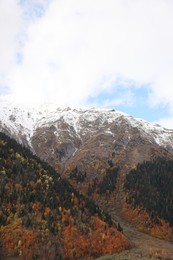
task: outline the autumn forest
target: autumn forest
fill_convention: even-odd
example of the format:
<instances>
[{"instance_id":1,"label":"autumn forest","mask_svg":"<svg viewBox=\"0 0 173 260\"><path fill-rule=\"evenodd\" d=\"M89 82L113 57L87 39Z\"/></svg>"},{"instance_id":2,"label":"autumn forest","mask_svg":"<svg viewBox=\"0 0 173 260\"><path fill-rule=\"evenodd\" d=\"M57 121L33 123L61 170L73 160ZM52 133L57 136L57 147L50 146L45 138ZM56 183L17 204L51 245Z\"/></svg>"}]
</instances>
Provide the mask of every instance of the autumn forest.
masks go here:
<instances>
[{"instance_id":1,"label":"autumn forest","mask_svg":"<svg viewBox=\"0 0 173 260\"><path fill-rule=\"evenodd\" d=\"M101 255L110 254L130 248L130 244L124 235L118 231L116 226L109 215L98 207L93 201L76 190L51 167L47 163L43 162L27 149L21 146L15 141L4 134L0 133L0 255L2 259L6 257L20 257L27 260L34 259L93 259ZM100 187L102 192L104 192L104 187Z\"/></svg>"}]
</instances>

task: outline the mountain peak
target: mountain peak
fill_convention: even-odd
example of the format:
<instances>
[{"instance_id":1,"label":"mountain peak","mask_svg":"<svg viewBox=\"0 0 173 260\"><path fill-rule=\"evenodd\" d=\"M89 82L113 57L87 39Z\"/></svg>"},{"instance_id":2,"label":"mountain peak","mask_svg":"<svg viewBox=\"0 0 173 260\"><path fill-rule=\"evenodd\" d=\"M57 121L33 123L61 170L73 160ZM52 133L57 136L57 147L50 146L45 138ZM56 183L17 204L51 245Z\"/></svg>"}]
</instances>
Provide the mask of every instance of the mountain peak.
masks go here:
<instances>
[{"instance_id":1,"label":"mountain peak","mask_svg":"<svg viewBox=\"0 0 173 260\"><path fill-rule=\"evenodd\" d=\"M153 139L159 144L164 145L172 141L173 130L165 128L157 124L153 124L141 119L137 119L125 113L118 111L114 109L107 109L92 107L93 108L83 107L59 107L54 104L43 104L43 105L31 108L14 103L14 102L3 99L1 99L0 106L1 113L0 116L0 130L4 131L12 136L15 135L21 135L25 136L28 141L32 136L33 138L34 133L38 128L45 127L50 127L50 125L56 125L56 129L60 128L60 122L65 124L69 126L69 129L65 129L62 131L72 131L81 138L81 133L95 133L100 130L107 127L113 123L121 125L129 125L134 128L136 128L144 135L148 138Z\"/></svg>"}]
</instances>

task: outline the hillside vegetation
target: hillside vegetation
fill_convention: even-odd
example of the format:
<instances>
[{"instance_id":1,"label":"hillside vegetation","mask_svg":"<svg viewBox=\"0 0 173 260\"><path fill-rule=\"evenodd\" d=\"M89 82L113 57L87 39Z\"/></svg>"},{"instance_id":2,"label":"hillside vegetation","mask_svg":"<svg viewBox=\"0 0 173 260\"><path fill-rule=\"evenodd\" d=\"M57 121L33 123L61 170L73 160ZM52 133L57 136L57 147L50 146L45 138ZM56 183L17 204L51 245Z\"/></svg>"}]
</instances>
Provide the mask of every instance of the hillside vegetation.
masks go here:
<instances>
[{"instance_id":1,"label":"hillside vegetation","mask_svg":"<svg viewBox=\"0 0 173 260\"><path fill-rule=\"evenodd\" d=\"M158 158L151 161L139 164L135 170L130 171L126 178L126 181L124 186L126 193L126 201L128 205L128 216L131 209L132 216L141 217L142 223L146 230L150 233L157 236L165 238L169 238L172 234L173 220L173 160L169 160L164 158Z\"/></svg>"},{"instance_id":2,"label":"hillside vegetation","mask_svg":"<svg viewBox=\"0 0 173 260\"><path fill-rule=\"evenodd\" d=\"M21 146L4 134L0 133L0 256L5 257L9 257L20 256L24 259L30 260L31 259L91 259L106 254L111 254L115 252L119 252L130 247L129 243L125 236L119 231L113 223L111 217L100 209L95 203L81 194L77 191L51 167L46 163L42 162L27 149Z\"/></svg>"}]
</instances>

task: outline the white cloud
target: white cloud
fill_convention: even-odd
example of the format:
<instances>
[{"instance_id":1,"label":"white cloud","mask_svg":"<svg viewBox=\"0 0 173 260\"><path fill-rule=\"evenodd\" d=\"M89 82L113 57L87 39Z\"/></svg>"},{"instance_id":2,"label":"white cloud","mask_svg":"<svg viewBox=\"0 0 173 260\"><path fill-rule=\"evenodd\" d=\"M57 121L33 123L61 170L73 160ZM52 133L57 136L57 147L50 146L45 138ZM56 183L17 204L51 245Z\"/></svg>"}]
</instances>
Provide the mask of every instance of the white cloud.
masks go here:
<instances>
[{"instance_id":1,"label":"white cloud","mask_svg":"<svg viewBox=\"0 0 173 260\"><path fill-rule=\"evenodd\" d=\"M18 49L18 41L16 40L18 35L20 31L20 26L22 22L21 16L21 12L20 8L14 0L7 0L5 1L0 1L0 39L1 37L0 46L0 86L6 86L8 83L8 76L14 68L16 60L16 56Z\"/></svg>"},{"instance_id":2,"label":"white cloud","mask_svg":"<svg viewBox=\"0 0 173 260\"><path fill-rule=\"evenodd\" d=\"M29 25L25 27L25 33L27 36L27 41L21 50L23 57L23 62L14 66L12 60L16 51L17 41L15 37L25 21L24 16L21 16L21 7L16 5L14 0L5 0L1 5L4 15L0 24L6 23L6 31L2 25L0 31L4 39L1 50L3 58L0 60L0 71L8 75L8 81L6 82L10 87L16 99L34 102L53 101L60 105L86 103L87 98L98 94L104 90L116 89L116 81L120 78L128 82L132 80L138 87L146 85L150 85L151 92L150 101L153 106L163 102L173 108L173 77L172 73L173 63L173 34L172 30L173 26L173 1L169 0L91 0L76 0L72 1L68 0L61 0L43 1L45 0L30 1L30 8L37 2L34 8L41 6L43 11L38 19L30 21ZM5 59L5 66L3 66L2 59ZM35 14L33 6L31 14ZM8 37L4 32L9 31ZM10 3L15 6L11 8ZM25 4L25 12L27 7Z\"/></svg>"},{"instance_id":3,"label":"white cloud","mask_svg":"<svg viewBox=\"0 0 173 260\"><path fill-rule=\"evenodd\" d=\"M156 122L156 123L161 125L165 127L165 128L172 129L173 129L173 116L169 116L171 117L163 118L161 119Z\"/></svg>"}]
</instances>

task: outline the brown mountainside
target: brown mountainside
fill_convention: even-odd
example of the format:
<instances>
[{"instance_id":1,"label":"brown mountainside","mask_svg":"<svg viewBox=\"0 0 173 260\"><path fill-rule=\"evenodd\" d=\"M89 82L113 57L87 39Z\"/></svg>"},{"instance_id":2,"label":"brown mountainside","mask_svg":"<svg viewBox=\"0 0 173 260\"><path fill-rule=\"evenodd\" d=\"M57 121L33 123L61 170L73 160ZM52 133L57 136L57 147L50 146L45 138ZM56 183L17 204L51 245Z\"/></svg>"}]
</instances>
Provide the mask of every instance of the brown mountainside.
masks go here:
<instances>
[{"instance_id":1,"label":"brown mountainside","mask_svg":"<svg viewBox=\"0 0 173 260\"><path fill-rule=\"evenodd\" d=\"M171 158L173 153L173 130L166 129L160 126L151 124L142 120L138 120L120 112L113 110L83 109L57 108L43 107L39 110L26 110L19 108L12 107L8 104L1 104L0 126L0 130L4 132L32 150L37 156L46 161L62 174L71 179L72 183L79 188L87 192L89 187L93 185L97 186L104 178L107 172L113 171L114 167L119 167L119 176L123 179L125 174L131 169L136 167L137 164L157 156L161 156ZM119 180L119 184L124 180Z\"/></svg>"},{"instance_id":2,"label":"brown mountainside","mask_svg":"<svg viewBox=\"0 0 173 260\"><path fill-rule=\"evenodd\" d=\"M173 154L173 130L166 129L158 125L153 125L142 120L136 119L130 116L114 110L84 109L57 108L43 107L38 110L26 110L19 108L9 107L9 105L4 106L1 104L0 130L15 138L19 142L28 147L38 156L49 163L64 176L68 178L74 186L78 188L98 201L106 197L112 207L119 207L123 198L122 189L126 174L140 163L158 156L172 158ZM117 205L114 204L116 199Z\"/></svg>"}]
</instances>

